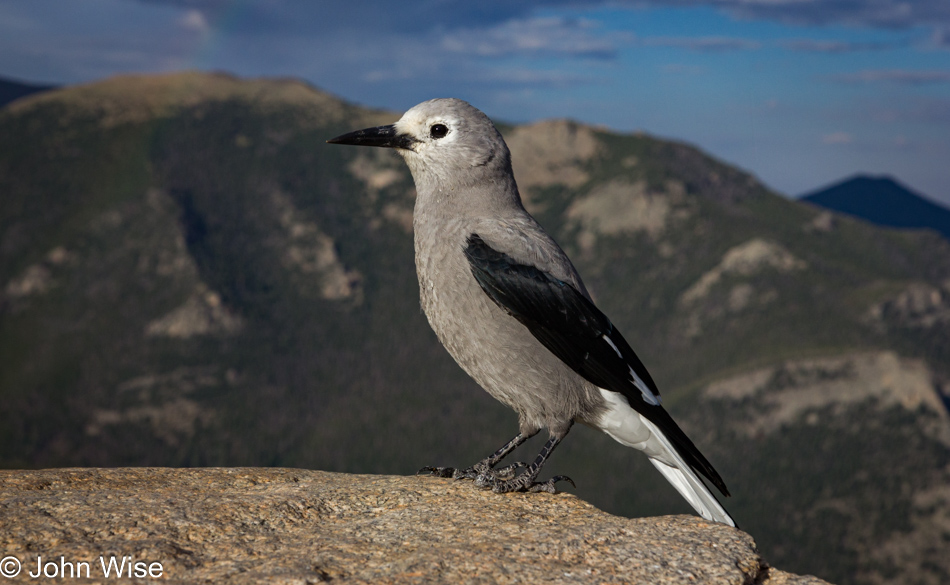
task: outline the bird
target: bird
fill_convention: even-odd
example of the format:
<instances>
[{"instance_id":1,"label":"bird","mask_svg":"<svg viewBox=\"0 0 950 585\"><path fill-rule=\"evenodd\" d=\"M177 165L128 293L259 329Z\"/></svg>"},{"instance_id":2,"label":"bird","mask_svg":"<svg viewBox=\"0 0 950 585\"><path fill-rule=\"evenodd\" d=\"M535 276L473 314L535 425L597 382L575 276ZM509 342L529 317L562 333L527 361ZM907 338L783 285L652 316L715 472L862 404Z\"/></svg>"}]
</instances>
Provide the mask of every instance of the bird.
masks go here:
<instances>
[{"instance_id":1,"label":"bird","mask_svg":"<svg viewBox=\"0 0 950 585\"><path fill-rule=\"evenodd\" d=\"M412 224L421 307L437 337L459 366L494 398L518 412L519 433L492 454L468 468L424 467L418 473L472 480L476 486L496 492L556 492L556 482L574 482L564 475L537 482L542 467L576 422L600 430L622 444L641 451L702 518L736 527L736 523L699 476L703 476L725 496L730 494L718 472L663 408L660 392L644 364L610 320L596 305L567 254L525 209L513 174L509 149L490 117L468 103L456 98L438 98L414 106L393 124L362 129L327 140L330 144L393 148L407 163L417 189ZM549 438L531 464L517 462L499 468L501 460L544 428Z\"/></svg>"}]
</instances>

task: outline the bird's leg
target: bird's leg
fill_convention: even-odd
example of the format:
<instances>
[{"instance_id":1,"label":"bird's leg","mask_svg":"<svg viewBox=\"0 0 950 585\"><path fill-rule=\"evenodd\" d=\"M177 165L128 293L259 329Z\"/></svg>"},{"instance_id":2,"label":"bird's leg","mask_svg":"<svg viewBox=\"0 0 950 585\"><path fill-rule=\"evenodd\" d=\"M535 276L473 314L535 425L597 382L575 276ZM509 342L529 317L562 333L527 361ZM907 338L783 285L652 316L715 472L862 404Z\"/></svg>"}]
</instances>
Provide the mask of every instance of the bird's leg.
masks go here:
<instances>
[{"instance_id":1,"label":"bird's leg","mask_svg":"<svg viewBox=\"0 0 950 585\"><path fill-rule=\"evenodd\" d=\"M527 465L522 462L517 462L495 470L496 465L505 457L519 446L537 433L537 431L527 435L520 432L490 456L465 470L459 470L452 476L457 478L476 479L482 477L492 477L498 479L507 479L514 477L516 470Z\"/></svg>"},{"instance_id":2,"label":"bird's leg","mask_svg":"<svg viewBox=\"0 0 950 585\"><path fill-rule=\"evenodd\" d=\"M519 433L491 455L466 469L458 469L450 467L425 467L419 470L417 474L433 475L439 477L451 477L457 479L475 479L482 476L489 477L499 480L504 480L514 477L514 473L518 468L526 466L521 461L496 470L494 468L497 463L515 449L537 433L536 431L529 434Z\"/></svg>"},{"instance_id":3,"label":"bird's leg","mask_svg":"<svg viewBox=\"0 0 950 585\"><path fill-rule=\"evenodd\" d=\"M545 444L534 462L529 465L523 473L513 478L503 478L479 475L476 479L475 485L481 487L490 487L495 493L505 493L519 491L556 493L555 483L564 480L576 487L574 483L568 476L556 476L545 482L538 483L534 481L538 476L543 465L562 438L552 437Z\"/></svg>"}]
</instances>

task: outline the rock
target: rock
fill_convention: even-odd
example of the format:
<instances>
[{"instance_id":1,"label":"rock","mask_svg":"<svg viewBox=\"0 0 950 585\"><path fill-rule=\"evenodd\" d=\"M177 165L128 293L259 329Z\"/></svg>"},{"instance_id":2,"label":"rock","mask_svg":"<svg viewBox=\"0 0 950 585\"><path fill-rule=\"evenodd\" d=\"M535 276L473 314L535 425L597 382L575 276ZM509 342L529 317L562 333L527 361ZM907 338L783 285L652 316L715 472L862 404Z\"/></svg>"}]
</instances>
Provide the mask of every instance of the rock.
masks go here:
<instances>
[{"instance_id":1,"label":"rock","mask_svg":"<svg viewBox=\"0 0 950 585\"><path fill-rule=\"evenodd\" d=\"M184 469L124 468L0 471L0 547L5 557L0 568L9 572L19 561L21 572L9 582L35 582L29 573L69 578L74 570L93 581L104 579L102 563L126 561L141 576L151 570L154 583L314 583L326 581L361 583L481 582L486 583L711 583L807 585L826 583L816 578L791 575L768 567L745 532L690 516L629 519L608 515L570 494L495 494L473 488L472 483L424 477L353 475L291 469L231 468Z\"/></svg>"},{"instance_id":2,"label":"rock","mask_svg":"<svg viewBox=\"0 0 950 585\"><path fill-rule=\"evenodd\" d=\"M704 274L701 278L682 294L680 300L682 304L690 304L706 296L714 285L726 275L750 276L762 270L770 268L782 272L787 272L807 268L807 264L793 255L780 244L759 238L754 238L728 250L718 265Z\"/></svg>"}]
</instances>

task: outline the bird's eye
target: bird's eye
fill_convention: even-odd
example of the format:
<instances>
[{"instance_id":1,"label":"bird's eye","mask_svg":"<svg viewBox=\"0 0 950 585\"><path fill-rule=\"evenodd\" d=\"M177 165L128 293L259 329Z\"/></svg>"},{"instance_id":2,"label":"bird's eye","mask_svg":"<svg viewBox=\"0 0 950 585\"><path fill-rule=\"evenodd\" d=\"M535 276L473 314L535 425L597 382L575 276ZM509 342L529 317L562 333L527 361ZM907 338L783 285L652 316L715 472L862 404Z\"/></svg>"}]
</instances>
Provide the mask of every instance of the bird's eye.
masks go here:
<instances>
[{"instance_id":1,"label":"bird's eye","mask_svg":"<svg viewBox=\"0 0 950 585\"><path fill-rule=\"evenodd\" d=\"M430 137L434 139L439 139L447 135L449 130L447 126L443 124L433 124L430 128Z\"/></svg>"}]
</instances>

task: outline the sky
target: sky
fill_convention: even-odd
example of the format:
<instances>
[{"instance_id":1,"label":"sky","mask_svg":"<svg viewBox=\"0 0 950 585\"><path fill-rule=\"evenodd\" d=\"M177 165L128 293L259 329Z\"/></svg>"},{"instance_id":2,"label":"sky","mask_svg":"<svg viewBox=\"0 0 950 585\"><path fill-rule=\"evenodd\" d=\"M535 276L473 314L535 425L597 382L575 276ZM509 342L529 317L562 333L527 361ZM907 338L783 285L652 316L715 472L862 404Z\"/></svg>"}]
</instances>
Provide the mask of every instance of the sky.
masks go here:
<instances>
[{"instance_id":1,"label":"sky","mask_svg":"<svg viewBox=\"0 0 950 585\"><path fill-rule=\"evenodd\" d=\"M589 2L485 0L474 2L424 0L420 2L277 0L0 0L0 77L38 83L75 84L122 73L150 73L190 69L226 71L245 77L296 77L352 102L398 112L433 97L460 97L500 121L522 123L548 118L569 118L623 132L638 131L694 144L716 157L750 172L778 192L795 197L858 173L890 175L919 193L950 205L950 0L622 0Z\"/></svg>"}]
</instances>

